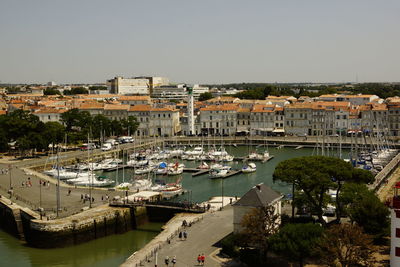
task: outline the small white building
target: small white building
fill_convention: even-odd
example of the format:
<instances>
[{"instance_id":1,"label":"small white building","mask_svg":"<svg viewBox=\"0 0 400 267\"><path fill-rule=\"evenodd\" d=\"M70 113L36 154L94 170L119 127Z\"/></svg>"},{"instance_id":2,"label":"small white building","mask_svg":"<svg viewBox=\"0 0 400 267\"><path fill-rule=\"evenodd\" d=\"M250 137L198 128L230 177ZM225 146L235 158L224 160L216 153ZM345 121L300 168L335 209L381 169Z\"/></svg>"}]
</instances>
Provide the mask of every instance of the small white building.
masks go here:
<instances>
[{"instance_id":1,"label":"small white building","mask_svg":"<svg viewBox=\"0 0 400 267\"><path fill-rule=\"evenodd\" d=\"M281 201L283 196L278 193L262 183L255 186L250 190L239 200L233 205L233 226L235 234L242 232L243 228L241 224L244 216L248 213L255 208L260 208L265 207L269 205L273 206L275 210L275 214L281 215L282 210L281 207ZM279 220L280 223L280 217Z\"/></svg>"}]
</instances>

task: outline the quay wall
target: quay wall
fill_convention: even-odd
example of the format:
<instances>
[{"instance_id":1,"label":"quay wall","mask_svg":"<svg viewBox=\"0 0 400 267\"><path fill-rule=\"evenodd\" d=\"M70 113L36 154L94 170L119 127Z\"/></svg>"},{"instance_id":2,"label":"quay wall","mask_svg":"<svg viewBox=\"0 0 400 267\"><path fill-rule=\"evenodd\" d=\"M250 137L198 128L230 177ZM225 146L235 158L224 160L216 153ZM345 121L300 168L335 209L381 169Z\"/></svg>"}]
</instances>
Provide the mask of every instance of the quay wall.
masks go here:
<instances>
[{"instance_id":1,"label":"quay wall","mask_svg":"<svg viewBox=\"0 0 400 267\"><path fill-rule=\"evenodd\" d=\"M16 204L14 203L10 200L2 196L1 195L0 202L0 227L10 234L20 239L20 235L18 227L17 222L16 214L20 207Z\"/></svg>"},{"instance_id":2,"label":"quay wall","mask_svg":"<svg viewBox=\"0 0 400 267\"><path fill-rule=\"evenodd\" d=\"M379 191L381 187L387 180L396 169L399 168L400 164L400 153L399 153L375 176L375 180L373 184L369 187L377 192Z\"/></svg>"},{"instance_id":3,"label":"quay wall","mask_svg":"<svg viewBox=\"0 0 400 267\"><path fill-rule=\"evenodd\" d=\"M64 218L52 220L47 220L47 217L43 217L29 209L19 206L1 195L0 202L0 227L9 233L22 241L26 241L29 246L41 248L47 248L64 247L81 243L109 235L123 233L136 228L137 226L149 220L146 208L142 207L129 208L113 207L106 205L101 206Z\"/></svg>"}]
</instances>

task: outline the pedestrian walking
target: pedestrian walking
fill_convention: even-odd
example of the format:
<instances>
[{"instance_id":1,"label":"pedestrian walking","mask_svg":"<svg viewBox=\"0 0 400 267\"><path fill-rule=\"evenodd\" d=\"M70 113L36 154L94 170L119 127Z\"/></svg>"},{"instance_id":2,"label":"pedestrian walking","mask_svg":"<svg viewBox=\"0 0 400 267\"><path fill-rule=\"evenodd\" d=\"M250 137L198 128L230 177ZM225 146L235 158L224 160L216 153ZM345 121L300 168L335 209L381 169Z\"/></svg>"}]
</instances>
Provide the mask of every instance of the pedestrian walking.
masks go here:
<instances>
[{"instance_id":1,"label":"pedestrian walking","mask_svg":"<svg viewBox=\"0 0 400 267\"><path fill-rule=\"evenodd\" d=\"M166 256L165 261L166 266L169 266L169 258L170 257Z\"/></svg>"},{"instance_id":2,"label":"pedestrian walking","mask_svg":"<svg viewBox=\"0 0 400 267\"><path fill-rule=\"evenodd\" d=\"M178 236L181 241L182 238L182 231L181 233L180 231Z\"/></svg>"},{"instance_id":3,"label":"pedestrian walking","mask_svg":"<svg viewBox=\"0 0 400 267\"><path fill-rule=\"evenodd\" d=\"M83 201L83 194L81 194L81 201Z\"/></svg>"},{"instance_id":4,"label":"pedestrian walking","mask_svg":"<svg viewBox=\"0 0 400 267\"><path fill-rule=\"evenodd\" d=\"M175 267L175 265L177 261L176 256L174 256L172 260L173 267L174 265Z\"/></svg>"},{"instance_id":5,"label":"pedestrian walking","mask_svg":"<svg viewBox=\"0 0 400 267\"><path fill-rule=\"evenodd\" d=\"M199 265L201 265L201 257L200 253L197 257L198 266Z\"/></svg>"},{"instance_id":6,"label":"pedestrian walking","mask_svg":"<svg viewBox=\"0 0 400 267\"><path fill-rule=\"evenodd\" d=\"M204 252L201 256L201 265L204 265L205 261L205 257Z\"/></svg>"},{"instance_id":7,"label":"pedestrian walking","mask_svg":"<svg viewBox=\"0 0 400 267\"><path fill-rule=\"evenodd\" d=\"M69 189L68 192L68 196L72 195L71 194L71 189Z\"/></svg>"},{"instance_id":8,"label":"pedestrian walking","mask_svg":"<svg viewBox=\"0 0 400 267\"><path fill-rule=\"evenodd\" d=\"M183 233L184 240L188 239L187 238L187 232L185 230Z\"/></svg>"}]
</instances>

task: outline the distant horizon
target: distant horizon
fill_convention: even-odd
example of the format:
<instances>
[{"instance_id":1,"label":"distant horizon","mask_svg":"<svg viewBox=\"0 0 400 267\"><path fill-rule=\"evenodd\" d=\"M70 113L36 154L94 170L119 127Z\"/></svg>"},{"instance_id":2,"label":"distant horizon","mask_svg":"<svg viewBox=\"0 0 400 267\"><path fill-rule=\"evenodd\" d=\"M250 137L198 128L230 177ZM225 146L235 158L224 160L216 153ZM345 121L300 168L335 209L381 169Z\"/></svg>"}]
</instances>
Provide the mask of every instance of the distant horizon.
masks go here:
<instances>
[{"instance_id":1,"label":"distant horizon","mask_svg":"<svg viewBox=\"0 0 400 267\"><path fill-rule=\"evenodd\" d=\"M343 81L337 82L260 82L256 81L236 82L212 83L200 83L178 82L170 82L171 85L178 84L188 84L211 85L218 85L241 84L333 84L331 85L338 84L395 84L400 83L400 81L386 81L378 82L374 81L368 82ZM105 82L60 82L55 81L37 82L32 82L12 83L4 82L0 79L0 85L46 85L50 82L54 82L57 84L54 86L63 85L105 85ZM128 78L127 76L123 78Z\"/></svg>"},{"instance_id":2,"label":"distant horizon","mask_svg":"<svg viewBox=\"0 0 400 267\"><path fill-rule=\"evenodd\" d=\"M167 77L172 81L193 84L230 84L238 80L261 83L312 83L387 82L400 80L400 15L400 0L377 1L373 0L329 1L311 0L299 2L295 0L279 1L253 1L249 3L238 0L168 1L162 0L140 1L121 0L116 2L106 0L68 1L41 0L37 1L20 0L16 1L3 0L0 4L0 83L43 83L54 81L60 84L101 83L118 75L126 77L143 75Z\"/></svg>"}]
</instances>

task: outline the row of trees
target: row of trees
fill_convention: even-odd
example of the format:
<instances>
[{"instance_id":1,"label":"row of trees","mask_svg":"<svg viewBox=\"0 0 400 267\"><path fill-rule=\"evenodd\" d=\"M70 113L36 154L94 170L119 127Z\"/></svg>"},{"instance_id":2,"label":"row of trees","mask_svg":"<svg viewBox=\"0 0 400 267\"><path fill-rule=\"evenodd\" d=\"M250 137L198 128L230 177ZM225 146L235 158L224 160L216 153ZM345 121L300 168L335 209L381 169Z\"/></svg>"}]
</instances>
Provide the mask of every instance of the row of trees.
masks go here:
<instances>
[{"instance_id":1,"label":"row of trees","mask_svg":"<svg viewBox=\"0 0 400 267\"><path fill-rule=\"evenodd\" d=\"M68 133L69 139L70 142L74 143L87 139L88 133L92 137L96 139L104 138L108 136L128 135L132 135L137 129L139 125L135 116L130 116L126 119L116 120L111 120L103 115L101 114L96 115L92 116L89 112L85 111L80 111L77 109L71 109L61 115L61 120L65 126Z\"/></svg>"},{"instance_id":2,"label":"row of trees","mask_svg":"<svg viewBox=\"0 0 400 267\"><path fill-rule=\"evenodd\" d=\"M346 91L347 93L354 94L373 94L383 98L391 97L400 95L400 85L396 84L372 83L363 83L354 85L354 88L348 87L345 84L341 85L323 85L310 87L310 86L294 84L278 84L256 83L240 83L236 84L214 85L210 86L233 88L244 91L233 95L242 99L265 99L266 96L271 95L275 96L288 95L297 97L302 96L316 97L325 94L332 94Z\"/></svg>"},{"instance_id":3,"label":"row of trees","mask_svg":"<svg viewBox=\"0 0 400 267\"><path fill-rule=\"evenodd\" d=\"M108 136L133 134L139 125L135 117L131 116L126 119L118 120L111 120L102 115L91 116L89 112L72 109L62 114L61 119L62 123L56 122L41 122L37 116L27 111L19 110L0 116L0 151L4 152L9 150L11 144L20 151L22 155L31 150L42 151L47 151L50 145L55 146L56 144L66 142L74 144L87 141L88 134L93 138L98 139L102 137L104 138Z\"/></svg>"},{"instance_id":4,"label":"row of trees","mask_svg":"<svg viewBox=\"0 0 400 267\"><path fill-rule=\"evenodd\" d=\"M316 262L331 266L338 266L338 262L343 266L368 266L376 260L372 257L373 245L373 237L365 233L362 227L357 224L343 223L345 224L335 224L328 227L324 227L319 224L311 223L290 223L284 224L280 229L276 224L276 215L272 206L267 206L263 208L256 209L244 216L242 223L245 229L241 234L234 237L234 242L242 248L257 248L260 256L252 259L252 264L257 263L267 265L268 261L267 253L271 251L285 258L289 261L297 261L302 267L306 258L313 258ZM236 255L238 255L238 247L236 247ZM235 248L230 252L235 254Z\"/></svg>"},{"instance_id":5,"label":"row of trees","mask_svg":"<svg viewBox=\"0 0 400 267\"><path fill-rule=\"evenodd\" d=\"M355 168L350 164L340 159L318 156L311 156L291 159L280 162L277 166L273 175L274 181L285 182L294 186L294 194L292 204L298 211L305 210L317 217L317 223L300 223L294 216L290 219L284 216L280 219L272 206L254 209L243 217L242 225L245 229L242 234L235 236L233 242L237 246L230 251L237 254L247 248L257 248L260 254L258 264L266 264L268 251L272 251L290 261L296 260L302 266L306 258L313 258L321 263L332 266L339 263L343 266L368 266L372 261L371 256L372 246L374 242L380 243L389 234L389 210L366 185L373 181L373 176L367 171ZM324 219L324 211L329 204L336 206L336 218L328 224ZM328 195L329 189L336 190L335 196ZM279 228L278 224L280 221L284 222ZM341 222L346 216L346 223Z\"/></svg>"},{"instance_id":6,"label":"row of trees","mask_svg":"<svg viewBox=\"0 0 400 267\"><path fill-rule=\"evenodd\" d=\"M88 94L89 90L83 87L76 87L69 90L64 90L63 93L65 95L71 95L84 94ZM56 88L58 87L52 87L50 88L46 88L44 91L44 95L62 95L60 91Z\"/></svg>"},{"instance_id":7,"label":"row of trees","mask_svg":"<svg viewBox=\"0 0 400 267\"><path fill-rule=\"evenodd\" d=\"M7 151L10 147L11 142L22 154L27 151L32 149L41 150L47 150L50 144L55 144L61 142L64 137L65 127L57 122L50 122L44 123L40 121L38 117L27 111L17 110L6 115L0 115L0 151Z\"/></svg>"}]
</instances>

